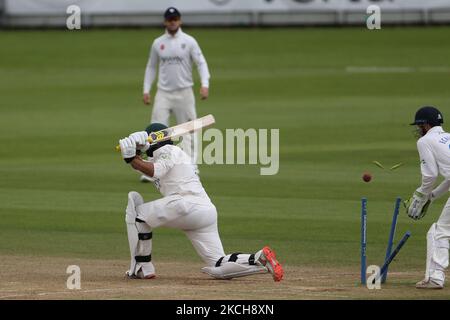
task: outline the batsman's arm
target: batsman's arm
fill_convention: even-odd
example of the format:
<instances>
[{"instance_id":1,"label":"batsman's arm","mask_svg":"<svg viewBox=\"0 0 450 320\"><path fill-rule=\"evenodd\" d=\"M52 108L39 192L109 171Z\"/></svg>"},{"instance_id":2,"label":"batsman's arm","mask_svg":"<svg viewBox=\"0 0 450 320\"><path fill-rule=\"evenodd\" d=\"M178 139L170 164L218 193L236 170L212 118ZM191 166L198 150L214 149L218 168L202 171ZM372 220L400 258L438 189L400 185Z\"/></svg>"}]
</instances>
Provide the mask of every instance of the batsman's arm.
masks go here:
<instances>
[{"instance_id":1,"label":"batsman's arm","mask_svg":"<svg viewBox=\"0 0 450 320\"><path fill-rule=\"evenodd\" d=\"M131 165L134 169L139 171L148 176L153 177L154 175L154 164L151 162L147 162L138 156L136 156L130 163Z\"/></svg>"}]
</instances>

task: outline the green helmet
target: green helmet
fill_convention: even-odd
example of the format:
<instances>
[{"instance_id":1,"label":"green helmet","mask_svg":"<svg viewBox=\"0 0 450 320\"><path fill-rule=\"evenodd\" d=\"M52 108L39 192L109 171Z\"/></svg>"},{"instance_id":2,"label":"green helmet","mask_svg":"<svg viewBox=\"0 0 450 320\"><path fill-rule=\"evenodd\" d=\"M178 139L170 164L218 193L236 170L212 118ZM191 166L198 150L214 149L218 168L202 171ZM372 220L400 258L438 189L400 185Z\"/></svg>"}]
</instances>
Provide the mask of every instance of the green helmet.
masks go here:
<instances>
[{"instance_id":1,"label":"green helmet","mask_svg":"<svg viewBox=\"0 0 450 320\"><path fill-rule=\"evenodd\" d=\"M167 126L161 123L151 123L150 125L146 127L145 131L149 134L152 132L155 132L163 130L168 128Z\"/></svg>"},{"instance_id":2,"label":"green helmet","mask_svg":"<svg viewBox=\"0 0 450 320\"><path fill-rule=\"evenodd\" d=\"M150 147L146 152L146 153L149 157L153 157L153 152L158 149L165 145L169 144L173 144L173 140L167 140L151 145ZM146 127L145 131L149 134L153 132L155 132L163 130L168 128L167 126L161 123L151 123L150 125Z\"/></svg>"}]
</instances>

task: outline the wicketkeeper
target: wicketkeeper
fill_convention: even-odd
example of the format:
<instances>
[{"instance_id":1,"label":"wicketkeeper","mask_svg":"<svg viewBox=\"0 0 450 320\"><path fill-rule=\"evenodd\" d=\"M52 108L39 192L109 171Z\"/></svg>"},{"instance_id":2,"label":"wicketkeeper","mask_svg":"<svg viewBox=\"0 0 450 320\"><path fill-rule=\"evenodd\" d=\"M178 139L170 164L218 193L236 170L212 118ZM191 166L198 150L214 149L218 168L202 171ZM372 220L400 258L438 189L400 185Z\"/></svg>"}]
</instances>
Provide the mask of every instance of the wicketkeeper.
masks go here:
<instances>
[{"instance_id":1,"label":"wicketkeeper","mask_svg":"<svg viewBox=\"0 0 450 320\"><path fill-rule=\"evenodd\" d=\"M450 134L444 131L441 125L443 122L443 115L439 110L433 107L427 106L419 109L415 116L415 120L411 125L417 126L417 132L420 137L417 144L420 157L422 178L422 184L414 193L411 199L405 203L408 216L416 220L420 219L425 215L430 204L436 199L449 192L450 186ZM427 234L427 252L425 278L416 284L416 288L425 289L441 289L444 285L445 275L444 271L448 267L449 259L450 217L450 198L446 204L437 222L432 225ZM433 188L439 175L443 176L444 180L439 186L434 189Z\"/></svg>"},{"instance_id":2,"label":"wicketkeeper","mask_svg":"<svg viewBox=\"0 0 450 320\"><path fill-rule=\"evenodd\" d=\"M149 279L155 277L156 273L152 260L152 238L153 230L163 226L182 230L190 240L196 251L207 266L201 270L214 278L227 279L261 273L271 273L275 281L280 281L283 276L283 269L276 259L275 254L268 246L253 254L236 253L225 255L218 232L216 208L208 196L201 183L190 158L182 149L174 145L170 140L150 145L147 141L148 133L162 130L168 127L159 123L152 123L146 131L136 132L119 141L122 157L133 168L153 178L155 186L164 196L160 199L145 203L141 195L133 191L128 194L128 204L126 210L126 222L131 258L130 267L126 274L131 278ZM150 160L144 161L139 155L145 152Z\"/></svg>"}]
</instances>

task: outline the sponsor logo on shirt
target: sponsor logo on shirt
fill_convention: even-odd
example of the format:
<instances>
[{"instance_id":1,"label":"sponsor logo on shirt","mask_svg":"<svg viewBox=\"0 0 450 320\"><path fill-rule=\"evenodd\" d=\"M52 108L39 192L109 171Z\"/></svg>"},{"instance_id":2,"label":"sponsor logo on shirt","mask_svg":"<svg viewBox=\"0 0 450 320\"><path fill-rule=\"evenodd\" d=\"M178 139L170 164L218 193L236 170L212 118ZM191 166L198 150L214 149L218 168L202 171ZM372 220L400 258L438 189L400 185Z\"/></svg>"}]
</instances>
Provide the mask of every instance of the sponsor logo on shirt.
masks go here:
<instances>
[{"instance_id":1,"label":"sponsor logo on shirt","mask_svg":"<svg viewBox=\"0 0 450 320\"><path fill-rule=\"evenodd\" d=\"M448 136L441 138L439 141L439 143L443 144L447 144L450 140L450 136Z\"/></svg>"},{"instance_id":2,"label":"sponsor logo on shirt","mask_svg":"<svg viewBox=\"0 0 450 320\"><path fill-rule=\"evenodd\" d=\"M160 57L161 62L164 64L178 64L182 63L183 59L182 57L176 56L170 56L168 57Z\"/></svg>"}]
</instances>

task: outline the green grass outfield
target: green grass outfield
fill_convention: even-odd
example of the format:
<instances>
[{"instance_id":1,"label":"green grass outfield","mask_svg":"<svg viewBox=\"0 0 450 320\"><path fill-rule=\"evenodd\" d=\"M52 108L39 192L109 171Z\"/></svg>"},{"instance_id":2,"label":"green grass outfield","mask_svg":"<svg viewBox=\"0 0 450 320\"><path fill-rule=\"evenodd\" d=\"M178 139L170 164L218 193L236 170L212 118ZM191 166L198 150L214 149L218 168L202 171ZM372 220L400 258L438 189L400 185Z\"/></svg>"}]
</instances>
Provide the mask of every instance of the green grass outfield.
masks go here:
<instances>
[{"instance_id":1,"label":"green grass outfield","mask_svg":"<svg viewBox=\"0 0 450 320\"><path fill-rule=\"evenodd\" d=\"M271 245L285 264L353 268L357 272L359 265L360 197L368 196L368 264L379 264L383 261L395 196L409 197L420 181L417 151L409 124L418 106L434 103L450 120L450 88L449 83L450 27L428 27L424 28L386 28L379 31L369 31L364 28L316 29L185 29L199 40L212 73L210 99L196 104L199 115L215 114L218 128L280 128L280 170L276 176L259 176L259 165L218 165L201 167L201 177L207 191L218 208L220 233L226 252L254 251L267 244ZM143 129L150 118L150 108L141 103L142 80L150 43L163 31L159 29L135 30L31 31L0 31L0 254L127 259L129 255L124 218L128 190L140 191L148 201L160 197L151 185L138 183L138 175L125 165L114 149L118 139L132 131ZM419 270L425 266L425 235L432 222L437 219L445 201L440 199L422 221L414 222L401 210L396 240L407 230L412 230L412 236L392 266L395 271ZM154 259L200 261L181 231L161 229L154 234ZM404 161L404 166L393 172L383 171L371 164L374 159L388 166ZM367 184L360 179L365 169L374 173L374 180Z\"/></svg>"}]
</instances>

